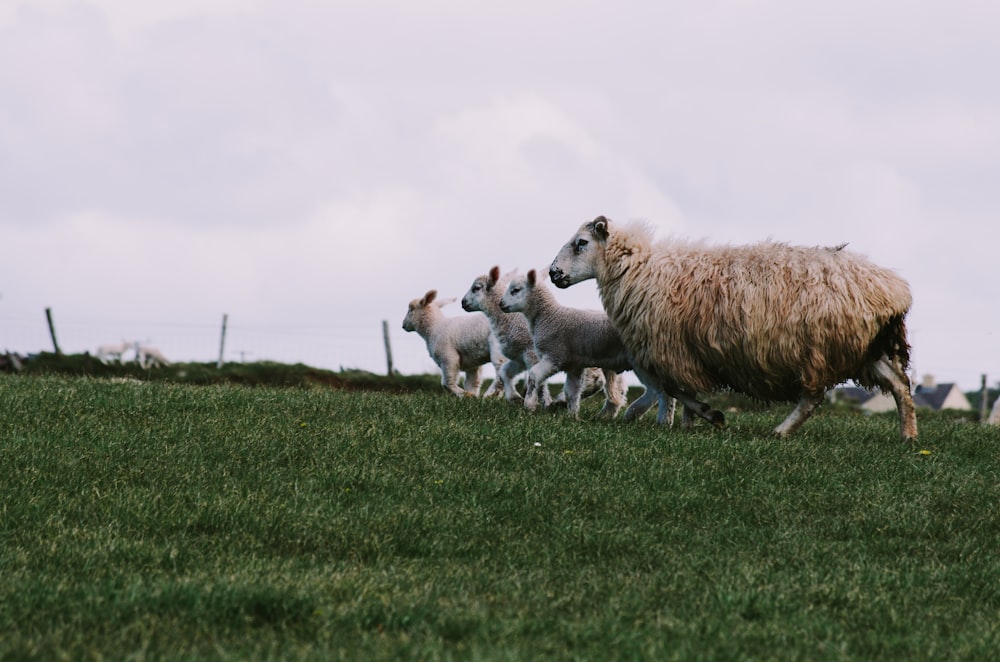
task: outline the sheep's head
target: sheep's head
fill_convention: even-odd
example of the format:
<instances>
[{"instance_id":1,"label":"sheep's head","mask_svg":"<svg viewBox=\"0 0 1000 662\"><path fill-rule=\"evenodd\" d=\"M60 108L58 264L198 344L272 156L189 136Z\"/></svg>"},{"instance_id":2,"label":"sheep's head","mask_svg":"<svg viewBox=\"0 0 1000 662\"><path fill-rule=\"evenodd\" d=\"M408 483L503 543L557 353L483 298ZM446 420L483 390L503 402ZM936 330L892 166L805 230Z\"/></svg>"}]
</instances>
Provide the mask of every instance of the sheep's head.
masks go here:
<instances>
[{"instance_id":1,"label":"sheep's head","mask_svg":"<svg viewBox=\"0 0 1000 662\"><path fill-rule=\"evenodd\" d=\"M601 257L609 235L610 221L602 215L594 220L581 226L572 238L561 249L551 264L549 272L550 278L557 287L566 288L572 285L595 277L597 273L597 264Z\"/></svg>"},{"instance_id":2,"label":"sheep's head","mask_svg":"<svg viewBox=\"0 0 1000 662\"><path fill-rule=\"evenodd\" d=\"M429 290L422 298L412 300L409 304L408 310L402 324L403 329L408 332L417 331L426 328L432 315L441 307L456 300L454 298L441 300L437 299L437 290Z\"/></svg>"},{"instance_id":3,"label":"sheep's head","mask_svg":"<svg viewBox=\"0 0 1000 662\"><path fill-rule=\"evenodd\" d=\"M510 281L500 301L500 307L502 311L506 313L523 312L527 309L529 302L529 296L537 281L537 274L533 268L526 275L513 277Z\"/></svg>"}]
</instances>

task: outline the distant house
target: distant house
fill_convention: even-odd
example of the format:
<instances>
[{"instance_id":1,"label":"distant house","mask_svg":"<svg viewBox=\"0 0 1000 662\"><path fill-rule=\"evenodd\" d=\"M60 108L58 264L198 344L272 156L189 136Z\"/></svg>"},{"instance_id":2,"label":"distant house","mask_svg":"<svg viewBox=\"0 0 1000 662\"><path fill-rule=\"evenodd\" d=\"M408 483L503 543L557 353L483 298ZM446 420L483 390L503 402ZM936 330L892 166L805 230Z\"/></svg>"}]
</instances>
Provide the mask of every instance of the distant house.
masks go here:
<instances>
[{"instance_id":1,"label":"distant house","mask_svg":"<svg viewBox=\"0 0 1000 662\"><path fill-rule=\"evenodd\" d=\"M933 376L925 375L921 384L916 387L913 394L914 404L918 407L925 407L935 410L951 409L971 411L973 408L964 393L953 383L936 384Z\"/></svg>"},{"instance_id":2,"label":"distant house","mask_svg":"<svg viewBox=\"0 0 1000 662\"><path fill-rule=\"evenodd\" d=\"M916 407L927 408L938 411L943 409L972 410L973 408L964 394L954 383L937 384L932 375L926 375L913 392L913 400ZM833 394L833 400L854 403L866 412L877 413L895 410L896 406L892 397L878 390L872 391L857 386L849 386L836 389Z\"/></svg>"}]
</instances>

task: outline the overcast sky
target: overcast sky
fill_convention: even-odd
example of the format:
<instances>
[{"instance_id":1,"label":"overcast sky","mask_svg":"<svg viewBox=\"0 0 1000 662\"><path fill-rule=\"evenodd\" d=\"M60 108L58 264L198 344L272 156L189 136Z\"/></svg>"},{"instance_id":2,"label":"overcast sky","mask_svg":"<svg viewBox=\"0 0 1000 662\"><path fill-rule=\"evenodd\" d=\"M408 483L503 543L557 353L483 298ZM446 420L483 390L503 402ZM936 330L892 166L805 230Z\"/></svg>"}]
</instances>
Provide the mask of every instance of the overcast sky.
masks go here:
<instances>
[{"instance_id":1,"label":"overcast sky","mask_svg":"<svg viewBox=\"0 0 1000 662\"><path fill-rule=\"evenodd\" d=\"M0 0L0 348L24 353L52 349L43 311L51 306L61 349L78 353L127 338L153 344L174 360L212 361L218 356L222 315L228 313L227 359L302 361L319 367L386 370L381 323L388 320L396 367L405 373L434 371L421 338L400 329L408 301L431 289L458 298L488 268L545 268L579 224L602 213L616 220L646 219L658 232L733 244L769 238L804 244L844 243L908 278L915 298L909 321L914 371L976 390L982 373L1000 382L1000 283L997 278L1000 196L1000 3L983 0L911 1L509 1L505 2L341 0ZM567 305L600 308L592 282L556 294Z\"/></svg>"}]
</instances>

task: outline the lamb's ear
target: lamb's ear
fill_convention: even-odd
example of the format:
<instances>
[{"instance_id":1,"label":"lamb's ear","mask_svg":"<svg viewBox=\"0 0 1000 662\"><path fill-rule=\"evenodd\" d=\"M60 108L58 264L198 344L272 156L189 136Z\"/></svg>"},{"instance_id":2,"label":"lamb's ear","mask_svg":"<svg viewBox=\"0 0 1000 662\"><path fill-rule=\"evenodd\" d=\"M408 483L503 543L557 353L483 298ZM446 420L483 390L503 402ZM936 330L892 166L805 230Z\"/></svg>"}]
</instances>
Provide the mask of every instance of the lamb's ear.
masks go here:
<instances>
[{"instance_id":1,"label":"lamb's ear","mask_svg":"<svg viewBox=\"0 0 1000 662\"><path fill-rule=\"evenodd\" d=\"M450 298L442 299L438 300L436 305L439 307L442 307L451 303L454 303L457 299L455 296Z\"/></svg>"},{"instance_id":2,"label":"lamb's ear","mask_svg":"<svg viewBox=\"0 0 1000 662\"><path fill-rule=\"evenodd\" d=\"M488 276L488 282L489 288L496 284L499 280L500 274L500 269L498 265L491 267Z\"/></svg>"},{"instance_id":3,"label":"lamb's ear","mask_svg":"<svg viewBox=\"0 0 1000 662\"><path fill-rule=\"evenodd\" d=\"M421 300L421 306L426 306L432 303L436 299L437 295L437 290L429 290Z\"/></svg>"},{"instance_id":4,"label":"lamb's ear","mask_svg":"<svg viewBox=\"0 0 1000 662\"><path fill-rule=\"evenodd\" d=\"M537 275L535 270L531 269L527 274L527 281L530 287L535 287L537 280Z\"/></svg>"},{"instance_id":5,"label":"lamb's ear","mask_svg":"<svg viewBox=\"0 0 1000 662\"><path fill-rule=\"evenodd\" d=\"M609 220L603 215L597 217L591 224L592 228L591 229L593 234L598 238L602 240L607 240L609 233Z\"/></svg>"}]
</instances>

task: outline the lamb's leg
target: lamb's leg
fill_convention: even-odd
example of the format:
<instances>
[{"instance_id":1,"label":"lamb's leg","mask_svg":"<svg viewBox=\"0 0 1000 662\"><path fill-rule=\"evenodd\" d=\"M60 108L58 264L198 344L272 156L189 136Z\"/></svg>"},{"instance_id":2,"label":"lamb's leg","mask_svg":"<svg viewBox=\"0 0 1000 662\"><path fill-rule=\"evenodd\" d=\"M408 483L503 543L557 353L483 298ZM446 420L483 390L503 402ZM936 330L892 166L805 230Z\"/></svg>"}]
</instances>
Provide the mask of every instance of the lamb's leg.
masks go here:
<instances>
[{"instance_id":1,"label":"lamb's leg","mask_svg":"<svg viewBox=\"0 0 1000 662\"><path fill-rule=\"evenodd\" d=\"M503 366L501 366L501 369L496 371L496 375L494 379L483 395L483 398L502 397L505 395L506 388L502 370Z\"/></svg>"},{"instance_id":2,"label":"lamb's leg","mask_svg":"<svg viewBox=\"0 0 1000 662\"><path fill-rule=\"evenodd\" d=\"M547 379L553 374L559 370L550 360L543 358L538 361L531 369L528 373L524 402L526 408L530 411L534 411L537 407L540 392Z\"/></svg>"},{"instance_id":3,"label":"lamb's leg","mask_svg":"<svg viewBox=\"0 0 1000 662\"><path fill-rule=\"evenodd\" d=\"M523 402L523 398L518 392L516 388L516 379L518 374L524 370L524 364L519 361L509 360L503 364L500 370L502 376L505 400L512 402Z\"/></svg>"},{"instance_id":4,"label":"lamb's leg","mask_svg":"<svg viewBox=\"0 0 1000 662\"><path fill-rule=\"evenodd\" d=\"M448 359L443 359L438 362L442 372L442 386L448 391L460 397L465 397L466 393L458 384L459 374L460 370L457 361L453 361Z\"/></svg>"},{"instance_id":5,"label":"lamb's leg","mask_svg":"<svg viewBox=\"0 0 1000 662\"><path fill-rule=\"evenodd\" d=\"M823 394L817 395L803 395L798 402L796 406L786 419L778 426L773 430L779 437L787 437L799 428L823 402L824 398Z\"/></svg>"},{"instance_id":6,"label":"lamb's leg","mask_svg":"<svg viewBox=\"0 0 1000 662\"><path fill-rule=\"evenodd\" d=\"M604 404L599 414L599 418L613 419L626 403L627 385L622 375L612 370L604 370L605 382L605 392L606 396Z\"/></svg>"},{"instance_id":7,"label":"lamb's leg","mask_svg":"<svg viewBox=\"0 0 1000 662\"><path fill-rule=\"evenodd\" d=\"M581 399L581 393L583 385L583 375L582 371L576 370L566 370L566 380L564 389L566 393L567 409L569 414L574 418L578 419Z\"/></svg>"},{"instance_id":8,"label":"lamb's leg","mask_svg":"<svg viewBox=\"0 0 1000 662\"><path fill-rule=\"evenodd\" d=\"M478 397L481 383L481 367L476 367L476 368L465 371L465 395L473 397Z\"/></svg>"},{"instance_id":9,"label":"lamb's leg","mask_svg":"<svg viewBox=\"0 0 1000 662\"><path fill-rule=\"evenodd\" d=\"M891 392L896 404L900 422L901 438L903 442L914 442L918 435L915 409L910 391L910 382L901 366L884 355L874 365L874 373L881 390Z\"/></svg>"}]
</instances>

